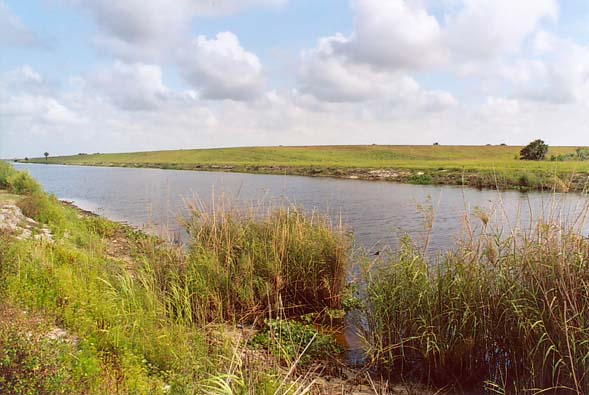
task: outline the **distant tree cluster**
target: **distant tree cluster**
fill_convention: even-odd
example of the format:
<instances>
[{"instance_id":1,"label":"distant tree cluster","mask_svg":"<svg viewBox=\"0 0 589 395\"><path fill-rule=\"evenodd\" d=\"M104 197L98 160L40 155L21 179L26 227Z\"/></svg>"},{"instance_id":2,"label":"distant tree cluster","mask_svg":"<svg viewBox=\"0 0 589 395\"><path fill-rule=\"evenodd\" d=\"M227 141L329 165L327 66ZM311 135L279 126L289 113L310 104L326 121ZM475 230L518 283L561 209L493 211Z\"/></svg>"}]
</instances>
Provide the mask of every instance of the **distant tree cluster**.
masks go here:
<instances>
[{"instance_id":1,"label":"distant tree cluster","mask_svg":"<svg viewBox=\"0 0 589 395\"><path fill-rule=\"evenodd\" d=\"M544 160L548 151L548 146L542 139L537 139L530 143L520 151L520 160L533 160L537 161Z\"/></svg>"}]
</instances>

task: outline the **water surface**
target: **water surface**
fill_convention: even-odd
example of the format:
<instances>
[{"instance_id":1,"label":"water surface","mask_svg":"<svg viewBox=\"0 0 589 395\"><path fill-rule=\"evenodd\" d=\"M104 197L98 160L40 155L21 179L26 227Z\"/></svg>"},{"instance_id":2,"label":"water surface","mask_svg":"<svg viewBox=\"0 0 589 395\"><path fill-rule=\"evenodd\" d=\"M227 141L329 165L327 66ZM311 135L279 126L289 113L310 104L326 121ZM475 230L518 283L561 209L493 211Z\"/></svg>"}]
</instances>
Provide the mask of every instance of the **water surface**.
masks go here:
<instances>
[{"instance_id":1,"label":"water surface","mask_svg":"<svg viewBox=\"0 0 589 395\"><path fill-rule=\"evenodd\" d=\"M289 176L126 168L70 166L31 164L14 164L17 169L29 171L47 190L61 199L72 201L80 207L115 220L142 227L147 226L160 232L165 228L180 233L179 219L187 214L186 203L197 197L209 203L214 195L224 194L239 204L247 205L273 202L278 204L287 202L328 213L335 220L341 219L352 229L359 244L373 251L379 250L386 245L395 246L402 235L408 234L423 242L429 234L428 252L434 254L450 249L465 228L465 219L470 219L472 227L478 227L480 222L473 213L481 210L490 214L492 223L529 228L530 218L551 217L556 220L571 223L577 219L587 201L586 195L574 194L503 192L446 186L422 186L387 182ZM425 212L434 212L433 228L428 232Z\"/></svg>"}]
</instances>

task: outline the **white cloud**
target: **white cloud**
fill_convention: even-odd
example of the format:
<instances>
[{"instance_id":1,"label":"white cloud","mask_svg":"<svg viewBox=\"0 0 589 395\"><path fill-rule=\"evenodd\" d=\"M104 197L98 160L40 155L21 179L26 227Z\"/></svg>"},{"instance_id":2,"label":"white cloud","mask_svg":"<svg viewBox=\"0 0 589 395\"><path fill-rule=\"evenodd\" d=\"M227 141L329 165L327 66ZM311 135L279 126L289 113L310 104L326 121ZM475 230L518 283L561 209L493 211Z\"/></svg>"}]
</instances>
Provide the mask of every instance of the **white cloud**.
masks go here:
<instances>
[{"instance_id":1,"label":"white cloud","mask_svg":"<svg viewBox=\"0 0 589 395\"><path fill-rule=\"evenodd\" d=\"M3 92L22 90L29 92L39 93L47 90L48 87L42 76L29 65L24 65L17 68L0 74L0 94Z\"/></svg>"},{"instance_id":2,"label":"white cloud","mask_svg":"<svg viewBox=\"0 0 589 395\"><path fill-rule=\"evenodd\" d=\"M125 110L151 110L155 109L169 97L170 93L168 89L163 83L161 70L159 66L139 63L126 63L119 61L115 61L111 67L99 71L88 78L87 86L88 94L92 94L96 92L104 96L117 106Z\"/></svg>"},{"instance_id":3,"label":"white cloud","mask_svg":"<svg viewBox=\"0 0 589 395\"><path fill-rule=\"evenodd\" d=\"M337 35L322 39L331 45L333 55L345 58L348 62L368 65L376 70L406 70L443 69L455 71L472 71L473 66L482 67L481 62L486 62L518 52L527 38L539 29L543 20L556 20L558 16L558 5L556 0L522 0L515 2L508 0L463 0L441 4L437 3L439 12L444 11L443 24L430 12L431 3L415 0L352 0L353 10L355 15L354 30L350 36Z\"/></svg>"},{"instance_id":4,"label":"white cloud","mask_svg":"<svg viewBox=\"0 0 589 395\"><path fill-rule=\"evenodd\" d=\"M330 102L368 102L375 103L379 102L386 107L392 108L401 107L426 111L438 111L446 109L457 104L456 100L450 93L439 91L426 91L411 77L401 71L387 71L375 70L366 65L350 63L340 57L332 56L329 50L324 50L322 42L317 50L311 51L302 65L300 70L301 92L305 94L310 94L320 100Z\"/></svg>"},{"instance_id":5,"label":"white cloud","mask_svg":"<svg viewBox=\"0 0 589 395\"><path fill-rule=\"evenodd\" d=\"M218 0L214 1L206 0L192 0L191 4L193 12L198 15L212 16L225 15L237 12L247 8L266 6L274 7L286 4L289 0Z\"/></svg>"},{"instance_id":6,"label":"white cloud","mask_svg":"<svg viewBox=\"0 0 589 395\"><path fill-rule=\"evenodd\" d=\"M390 105L404 104L409 108L440 110L457 105L452 93L437 89L431 92L420 86L415 75L433 71L445 74L446 80L467 75L483 77L479 90L492 92L497 89L496 78L506 78L511 80L531 78L523 60L518 67L504 64L509 57L519 55L529 39L540 29L544 21L557 21L559 9L556 0L523 0L516 2L508 0L455 0L440 2L417 0L352 0L352 7L355 17L353 32L348 36L339 33L320 39L316 47L303 53L299 74L299 87L302 92L314 95L317 99L333 102L358 102L380 100ZM432 10L436 11L439 17L433 15Z\"/></svg>"},{"instance_id":7,"label":"white cloud","mask_svg":"<svg viewBox=\"0 0 589 395\"><path fill-rule=\"evenodd\" d=\"M5 121L11 121L21 124L25 128L42 125L57 126L78 125L84 123L85 119L80 116L73 111L62 104L53 97L23 94L1 99L0 116Z\"/></svg>"},{"instance_id":8,"label":"white cloud","mask_svg":"<svg viewBox=\"0 0 589 395\"><path fill-rule=\"evenodd\" d=\"M393 69L410 69L421 68L439 64L445 57L444 50L441 45L441 28L436 18L428 13L426 9L416 3L402 0L352 0L353 8L355 15L355 32L349 39L334 42L334 49L356 62L368 64L376 68Z\"/></svg>"},{"instance_id":9,"label":"white cloud","mask_svg":"<svg viewBox=\"0 0 589 395\"><path fill-rule=\"evenodd\" d=\"M36 35L30 31L18 17L6 6L4 2L0 1L0 47L7 46L29 46L36 45L39 43Z\"/></svg>"},{"instance_id":10,"label":"white cloud","mask_svg":"<svg viewBox=\"0 0 589 395\"><path fill-rule=\"evenodd\" d=\"M577 101L589 103L589 46L583 46L569 40L559 38L547 33L541 32L536 36L535 45L540 54L544 56L543 60L537 61L538 67L528 69L530 77L522 89L525 96L532 99L560 103L568 103Z\"/></svg>"},{"instance_id":11,"label":"white cloud","mask_svg":"<svg viewBox=\"0 0 589 395\"><path fill-rule=\"evenodd\" d=\"M208 39L204 36L200 36L187 47L182 49L180 55L180 66L183 77L206 99L220 99L249 100L259 95L264 87L264 77L261 63L256 55L244 49L240 44L237 36L230 32L217 33L216 38Z\"/></svg>"},{"instance_id":12,"label":"white cloud","mask_svg":"<svg viewBox=\"0 0 589 395\"><path fill-rule=\"evenodd\" d=\"M431 111L440 111L456 105L457 101L450 93L441 91L428 91L423 89L414 78L396 67L385 67L386 62L375 64L367 63L365 58L360 59L350 56L350 52L341 50L348 45L353 45L350 40L339 33L331 37L320 39L317 47L304 53L299 72L299 89L304 94L309 94L320 100L330 102L371 102L375 106L395 109L399 107L412 110Z\"/></svg>"},{"instance_id":13,"label":"white cloud","mask_svg":"<svg viewBox=\"0 0 589 395\"><path fill-rule=\"evenodd\" d=\"M556 0L520 0L516 1L508 0L463 0L462 9L455 14L447 16L445 22L444 41L456 62L488 61L506 55L517 53L528 36L538 30L541 21L545 19L554 21L558 18L559 8Z\"/></svg>"},{"instance_id":14,"label":"white cloud","mask_svg":"<svg viewBox=\"0 0 589 395\"><path fill-rule=\"evenodd\" d=\"M93 40L99 49L118 58L129 60L153 61L165 58L169 51L182 43L191 22L196 16L203 16L226 15L249 7L260 6L275 6L283 4L288 0L170 0L64 0L77 5L93 16L102 31Z\"/></svg>"}]
</instances>

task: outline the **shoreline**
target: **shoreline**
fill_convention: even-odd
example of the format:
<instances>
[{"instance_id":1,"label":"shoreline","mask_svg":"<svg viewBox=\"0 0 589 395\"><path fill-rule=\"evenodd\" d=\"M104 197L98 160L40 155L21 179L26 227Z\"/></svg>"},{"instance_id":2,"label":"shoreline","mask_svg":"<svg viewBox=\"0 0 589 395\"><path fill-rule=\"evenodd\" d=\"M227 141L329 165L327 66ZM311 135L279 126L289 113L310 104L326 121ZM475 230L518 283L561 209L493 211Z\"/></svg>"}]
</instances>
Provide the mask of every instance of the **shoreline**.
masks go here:
<instances>
[{"instance_id":1,"label":"shoreline","mask_svg":"<svg viewBox=\"0 0 589 395\"><path fill-rule=\"evenodd\" d=\"M137 270L138 259L149 254L144 248L151 245L157 248L174 248L167 241L159 236L150 234L125 222L114 221L102 215L81 208L68 200L55 200L57 204L66 209L74 211L80 220L90 225L92 232L96 232L104 244L104 256L116 264L121 270L133 273ZM303 374L309 382L309 388L313 388L312 393L333 394L344 388L348 391L361 395L369 395L373 393L369 384L373 382L384 388L387 384L379 382L377 378L366 378L364 368L349 364L343 355L334 354L325 356L325 360L313 361L312 366L301 367ZM255 360L265 364L271 364L275 374L287 374L277 361L265 354L269 351L256 349L251 344L256 336L263 333L261 328L235 325L227 321L219 324L218 335L225 337L227 341L235 342L243 347L242 353ZM52 315L42 308L31 312L48 327L54 327L66 338L76 339L70 343L75 347L78 343L88 341L84 333L78 333L72 325L56 324ZM62 235L55 235L57 239L49 238L44 248L52 249L52 244L63 244L63 238L70 239L69 233L75 231L68 223ZM400 390L408 385L421 395L432 395L423 384L407 382L397 388ZM0 309L11 309L20 314L22 308L15 300L0 304ZM329 335L334 328L325 328L325 330L317 329L318 333L324 333L338 340L335 333ZM38 330L39 334L34 336L45 338L53 335ZM11 244L18 241L18 237L15 241L9 241L5 247L9 248ZM0 202L0 209L9 203ZM18 201L10 204L16 207ZM27 198L19 195L19 200ZM22 215L19 208L22 218L29 218ZM340 346L344 346L338 339Z\"/></svg>"},{"instance_id":2,"label":"shoreline","mask_svg":"<svg viewBox=\"0 0 589 395\"><path fill-rule=\"evenodd\" d=\"M0 342L27 358L9 363L7 371L19 373L8 380L8 389L37 378L42 388L52 388L54 372L62 372L64 382L77 393L94 388L108 388L114 379L131 392L140 384L145 393L165 393L172 388L197 393L230 374L240 386L255 394L264 388L301 383L301 391L322 395L341 393L371 394L372 377L388 389L412 387L412 393L426 394L430 388L469 393L497 387L508 393L534 389L552 389L577 383L576 372L587 371L587 311L566 303L570 300L586 300L589 291L585 259L589 254L589 246L584 236L560 222L539 223L538 231L517 231L507 241L498 243L500 233L487 232L485 227L464 240L463 245L430 266L431 262L410 239L398 250L372 257L355 255L346 233L323 218L283 207L261 222L254 212L245 217L220 207L213 211L202 210L191 225L194 247L189 254L161 239L85 211L44 192L29 174L4 165L2 200L12 204L15 229L0 235L1 308L17 310L42 316L49 331L35 328L32 344L27 333L0 320ZM343 314L355 312L365 325L368 365L355 369L341 359L343 349L317 325L338 329ZM358 258L366 292L347 282L347 271ZM27 361L42 360L48 375L38 378ZM493 372L498 368L513 376L509 383L498 381ZM569 348L569 365L551 351ZM570 313L582 321L571 327ZM497 344L501 344L499 359L488 357L497 353ZM586 383L580 383L578 393L586 393ZM0 346L0 368L5 363ZM66 346L55 349L55 340ZM484 227L488 217L480 215Z\"/></svg>"},{"instance_id":3,"label":"shoreline","mask_svg":"<svg viewBox=\"0 0 589 395\"><path fill-rule=\"evenodd\" d=\"M521 171L513 173L508 171L492 170L487 171L460 169L446 169L400 168L324 167L248 165L231 165L175 163L100 162L93 163L33 160L18 160L14 163L28 164L26 163L52 165L121 168L139 168L192 171L239 173L265 175L273 175L334 178L352 180L389 182L405 184L468 187L476 189L532 191L544 191L565 193L572 192L583 192L586 188L589 181L589 175L585 173L549 173L545 171Z\"/></svg>"}]
</instances>

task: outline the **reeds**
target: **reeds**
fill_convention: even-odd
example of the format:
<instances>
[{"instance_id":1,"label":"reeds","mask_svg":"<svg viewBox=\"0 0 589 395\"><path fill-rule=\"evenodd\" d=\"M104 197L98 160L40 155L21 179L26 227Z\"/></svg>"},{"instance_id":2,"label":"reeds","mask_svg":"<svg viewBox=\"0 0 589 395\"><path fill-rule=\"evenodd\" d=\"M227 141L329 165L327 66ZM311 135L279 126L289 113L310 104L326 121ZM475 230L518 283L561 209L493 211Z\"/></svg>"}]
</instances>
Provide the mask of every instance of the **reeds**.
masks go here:
<instances>
[{"instance_id":1,"label":"reeds","mask_svg":"<svg viewBox=\"0 0 589 395\"><path fill-rule=\"evenodd\" d=\"M178 273L178 279L193 297L193 307L198 310L207 310L210 319L253 321L280 311L288 316L316 313L341 308L341 297L348 271L351 240L341 225L333 226L326 216L315 213L305 213L296 206L239 209L231 207L226 201L210 208L202 204L192 205L191 218L186 224L190 237L190 251L185 265Z\"/></svg>"},{"instance_id":2,"label":"reeds","mask_svg":"<svg viewBox=\"0 0 589 395\"><path fill-rule=\"evenodd\" d=\"M366 339L370 346L368 352L378 370L398 379L420 380L439 386L449 385L459 388L485 387L493 393L589 393L589 243L577 230L552 220L539 222L528 231L513 230L507 238L496 232L487 232L487 217L481 215L483 231L475 235L471 233L456 249L434 262L428 258L409 240L405 240L398 252L386 254L372 264L378 267L366 270Z\"/></svg>"}]
</instances>

